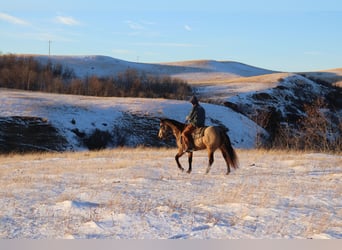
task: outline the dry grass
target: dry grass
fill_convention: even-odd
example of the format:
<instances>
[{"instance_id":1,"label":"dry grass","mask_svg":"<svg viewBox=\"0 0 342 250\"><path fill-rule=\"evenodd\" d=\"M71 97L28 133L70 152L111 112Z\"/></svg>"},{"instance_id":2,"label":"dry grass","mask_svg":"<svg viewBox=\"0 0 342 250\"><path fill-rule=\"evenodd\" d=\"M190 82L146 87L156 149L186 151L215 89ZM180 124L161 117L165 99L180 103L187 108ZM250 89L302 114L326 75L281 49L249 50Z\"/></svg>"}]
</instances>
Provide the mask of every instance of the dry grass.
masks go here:
<instances>
[{"instance_id":1,"label":"dry grass","mask_svg":"<svg viewBox=\"0 0 342 250\"><path fill-rule=\"evenodd\" d=\"M334 83L334 86L341 88L342 88L342 81L338 81Z\"/></svg>"},{"instance_id":2,"label":"dry grass","mask_svg":"<svg viewBox=\"0 0 342 250\"><path fill-rule=\"evenodd\" d=\"M290 75L292 74L290 73L275 73L256 76L246 77L226 77L228 76L224 74L214 73L210 77L204 78L205 77L200 77L197 79L190 80L189 83L197 85L219 85L226 84L230 86L251 83L258 85L271 87L275 87L279 81L279 80L284 79Z\"/></svg>"},{"instance_id":3,"label":"dry grass","mask_svg":"<svg viewBox=\"0 0 342 250\"><path fill-rule=\"evenodd\" d=\"M54 223L47 221L53 228L58 222L64 224L62 232L56 232L56 238L80 232L80 225L91 227L92 223L111 218L113 227L120 227L115 218L125 215L139 214L142 227L148 227L145 217L157 216L184 216L183 221L193 228L198 227L198 218L205 223L214 226L226 225L235 230L260 230L264 238L270 237L283 238L293 233L294 237L309 238L341 225L341 220L336 219L342 215L334 206L340 202L342 190L340 183L341 176L342 154L327 155L310 152L283 151L273 150L237 150L241 165L239 169L226 176L224 162L219 152L215 156L215 162L209 175L203 175L208 158L205 151L195 152L193 173L189 175L179 172L174 161L175 149L135 148L120 148L93 152L53 153L1 156L0 161L0 197L8 206L16 208L19 217L30 216L37 220L43 220L40 216L55 217ZM87 201L98 205L79 212L65 206L75 201ZM182 160L184 167L187 161L185 156ZM68 214L60 209L70 209ZM6 213L6 208L2 206L2 213ZM135 222L132 227L139 226Z\"/></svg>"},{"instance_id":4,"label":"dry grass","mask_svg":"<svg viewBox=\"0 0 342 250\"><path fill-rule=\"evenodd\" d=\"M292 74L290 73L273 73L271 74L267 74L258 76L248 77L243 77L235 79L230 80L229 82L244 83L254 82L255 83L266 83L271 84L278 83L280 79L284 79L290 76Z\"/></svg>"}]
</instances>

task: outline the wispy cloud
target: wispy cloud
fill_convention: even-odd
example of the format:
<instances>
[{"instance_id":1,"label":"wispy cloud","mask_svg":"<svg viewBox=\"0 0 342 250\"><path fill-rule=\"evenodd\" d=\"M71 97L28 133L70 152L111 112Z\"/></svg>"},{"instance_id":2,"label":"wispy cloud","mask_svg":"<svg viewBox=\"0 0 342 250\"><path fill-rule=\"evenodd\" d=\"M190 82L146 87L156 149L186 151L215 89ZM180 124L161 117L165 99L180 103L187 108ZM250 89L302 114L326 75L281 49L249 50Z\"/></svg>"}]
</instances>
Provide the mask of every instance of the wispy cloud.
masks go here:
<instances>
[{"instance_id":1,"label":"wispy cloud","mask_svg":"<svg viewBox=\"0 0 342 250\"><path fill-rule=\"evenodd\" d=\"M138 21L127 20L123 22L128 25L129 28L136 31L140 31L145 30L149 28L149 26L151 26L155 24L154 22L144 20Z\"/></svg>"},{"instance_id":2,"label":"wispy cloud","mask_svg":"<svg viewBox=\"0 0 342 250\"><path fill-rule=\"evenodd\" d=\"M27 26L31 24L27 21L23 19L18 18L14 16L10 15L6 13L0 12L0 20L6 21L6 22L14 24L19 25Z\"/></svg>"},{"instance_id":3,"label":"wispy cloud","mask_svg":"<svg viewBox=\"0 0 342 250\"><path fill-rule=\"evenodd\" d=\"M192 31L192 29L189 25L185 25L184 28L184 29L188 31Z\"/></svg>"},{"instance_id":4,"label":"wispy cloud","mask_svg":"<svg viewBox=\"0 0 342 250\"><path fill-rule=\"evenodd\" d=\"M157 31L152 27L156 24L154 22L142 20L143 21L137 21L128 20L124 21L124 23L129 28L128 31L124 32L123 34L130 36L137 36L152 37L156 37L160 35L159 31Z\"/></svg>"},{"instance_id":5,"label":"wispy cloud","mask_svg":"<svg viewBox=\"0 0 342 250\"><path fill-rule=\"evenodd\" d=\"M145 26L141 23L129 20L124 22L128 25L128 26L130 29L138 31L146 29L145 28Z\"/></svg>"},{"instance_id":6,"label":"wispy cloud","mask_svg":"<svg viewBox=\"0 0 342 250\"><path fill-rule=\"evenodd\" d=\"M56 16L55 20L56 22L64 25L73 26L80 25L81 23L77 20L72 17L68 16L64 16L58 15L60 16Z\"/></svg>"}]
</instances>

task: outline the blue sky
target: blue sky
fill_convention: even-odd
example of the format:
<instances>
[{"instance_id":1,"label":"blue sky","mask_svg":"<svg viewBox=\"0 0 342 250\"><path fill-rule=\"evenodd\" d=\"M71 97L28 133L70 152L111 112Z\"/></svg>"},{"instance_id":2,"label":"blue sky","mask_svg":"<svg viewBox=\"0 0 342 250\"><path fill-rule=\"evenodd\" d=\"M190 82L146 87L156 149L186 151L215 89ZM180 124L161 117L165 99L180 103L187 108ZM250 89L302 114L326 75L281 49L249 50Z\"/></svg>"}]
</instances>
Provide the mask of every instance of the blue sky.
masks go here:
<instances>
[{"instance_id":1,"label":"blue sky","mask_svg":"<svg viewBox=\"0 0 342 250\"><path fill-rule=\"evenodd\" d=\"M48 41L51 40L51 55L105 55L125 60L152 63L204 59L209 59L227 61L231 60L269 69L287 71L303 71L318 70L342 67L342 0L287 0L283 1L269 0L221 0L196 1L176 0L171 1L137 0L105 1L65 0L51 1L41 0L12 0L1 3L0 12L0 53L48 54Z\"/></svg>"}]
</instances>

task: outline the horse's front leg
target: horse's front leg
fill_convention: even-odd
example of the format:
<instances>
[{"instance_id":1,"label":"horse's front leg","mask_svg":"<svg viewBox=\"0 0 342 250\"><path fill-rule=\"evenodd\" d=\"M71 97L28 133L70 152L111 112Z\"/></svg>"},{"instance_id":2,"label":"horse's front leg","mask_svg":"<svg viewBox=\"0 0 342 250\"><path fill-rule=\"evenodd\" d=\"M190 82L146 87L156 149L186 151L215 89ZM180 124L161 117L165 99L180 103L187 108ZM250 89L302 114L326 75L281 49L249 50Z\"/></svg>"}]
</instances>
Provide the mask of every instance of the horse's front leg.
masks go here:
<instances>
[{"instance_id":1,"label":"horse's front leg","mask_svg":"<svg viewBox=\"0 0 342 250\"><path fill-rule=\"evenodd\" d=\"M184 153L182 149L180 150L179 150L175 157L176 162L178 167L181 171L184 171L184 169L181 165L179 161L179 159Z\"/></svg>"},{"instance_id":2,"label":"horse's front leg","mask_svg":"<svg viewBox=\"0 0 342 250\"><path fill-rule=\"evenodd\" d=\"M192 161L193 153L192 152L188 152L188 159L189 167L187 173L190 174L192 170Z\"/></svg>"}]
</instances>

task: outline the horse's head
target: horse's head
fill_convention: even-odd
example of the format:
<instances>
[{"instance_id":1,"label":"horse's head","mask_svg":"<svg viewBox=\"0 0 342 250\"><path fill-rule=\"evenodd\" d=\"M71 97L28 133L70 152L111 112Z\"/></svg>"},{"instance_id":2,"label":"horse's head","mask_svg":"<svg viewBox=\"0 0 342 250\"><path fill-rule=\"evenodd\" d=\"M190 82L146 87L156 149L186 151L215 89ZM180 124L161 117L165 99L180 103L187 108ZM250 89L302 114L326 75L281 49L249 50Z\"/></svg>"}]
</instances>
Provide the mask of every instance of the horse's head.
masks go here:
<instances>
[{"instance_id":1,"label":"horse's head","mask_svg":"<svg viewBox=\"0 0 342 250\"><path fill-rule=\"evenodd\" d=\"M173 134L176 138L177 140L181 133L184 128L185 124L179 122L171 119L169 119L164 118L160 120L160 127L159 131L158 136L160 139L165 139Z\"/></svg>"},{"instance_id":2,"label":"horse's head","mask_svg":"<svg viewBox=\"0 0 342 250\"><path fill-rule=\"evenodd\" d=\"M161 120L160 123L160 128L158 133L158 137L161 139L166 139L168 135L168 126L166 125L164 120Z\"/></svg>"}]
</instances>

